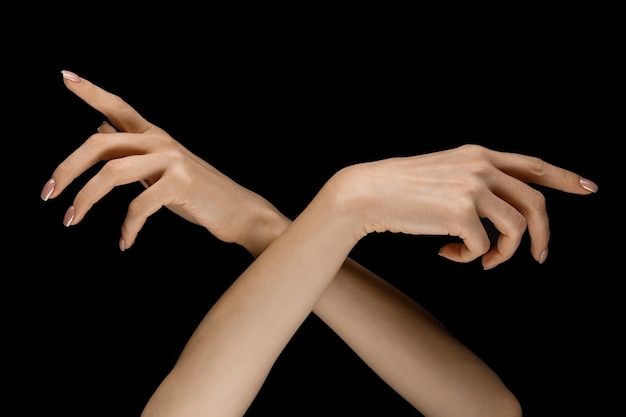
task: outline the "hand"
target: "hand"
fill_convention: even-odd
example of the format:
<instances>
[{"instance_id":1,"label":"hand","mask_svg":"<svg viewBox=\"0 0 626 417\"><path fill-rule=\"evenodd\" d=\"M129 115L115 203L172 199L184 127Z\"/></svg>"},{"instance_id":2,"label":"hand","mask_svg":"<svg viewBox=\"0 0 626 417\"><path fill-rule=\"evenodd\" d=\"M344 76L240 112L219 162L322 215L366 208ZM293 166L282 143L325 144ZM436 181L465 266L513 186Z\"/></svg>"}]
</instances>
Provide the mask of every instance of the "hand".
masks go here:
<instances>
[{"instance_id":1,"label":"hand","mask_svg":"<svg viewBox=\"0 0 626 417\"><path fill-rule=\"evenodd\" d=\"M356 165L345 169L341 176L350 199L357 198L364 225L363 233L390 231L419 235L449 235L461 237L462 243L450 243L441 248L440 254L448 259L460 262L469 262L481 256L484 269L493 268L511 257L518 247L527 228L531 239L531 253L538 262L543 263L547 256L550 230L544 195L527 184L532 183L575 194L589 194L597 191L597 185L573 172L558 167L531 156L495 151L476 145L465 145L454 149L412 157L394 158ZM492 248L481 218L488 218L500 232L496 245Z\"/></svg>"},{"instance_id":2,"label":"hand","mask_svg":"<svg viewBox=\"0 0 626 417\"><path fill-rule=\"evenodd\" d=\"M55 198L74 180L89 168L101 161L106 161L102 168L91 178L77 194L72 205L66 213L64 220L66 227L80 222L92 206L116 186L139 181L147 188L131 202L121 229L120 249L124 250L132 246L148 217L164 206L187 220L202 226L222 241L239 243L252 252L260 252L284 227L285 219L270 203L255 193L239 185L188 150L162 129L145 120L138 112L120 98L70 72L64 71L64 82L68 88L87 103L102 113L110 122L104 122L101 127L56 168L41 194L42 199Z\"/></svg>"}]
</instances>

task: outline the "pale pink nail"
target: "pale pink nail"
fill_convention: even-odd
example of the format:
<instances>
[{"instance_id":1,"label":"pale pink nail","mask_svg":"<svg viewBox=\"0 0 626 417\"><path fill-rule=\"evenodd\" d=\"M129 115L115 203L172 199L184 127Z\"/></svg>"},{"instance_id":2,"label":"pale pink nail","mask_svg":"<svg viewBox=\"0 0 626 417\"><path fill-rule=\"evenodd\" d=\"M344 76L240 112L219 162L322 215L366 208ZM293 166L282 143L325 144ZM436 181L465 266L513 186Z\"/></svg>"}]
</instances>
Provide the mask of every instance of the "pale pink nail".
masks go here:
<instances>
[{"instance_id":1,"label":"pale pink nail","mask_svg":"<svg viewBox=\"0 0 626 417\"><path fill-rule=\"evenodd\" d=\"M73 205L69 207L65 214L63 222L66 227L69 227L71 224L74 218L75 214L75 208Z\"/></svg>"},{"instance_id":2,"label":"pale pink nail","mask_svg":"<svg viewBox=\"0 0 626 417\"><path fill-rule=\"evenodd\" d=\"M591 192L595 193L597 192L599 187L593 181L583 178L582 177L579 181L580 185L585 189Z\"/></svg>"},{"instance_id":3,"label":"pale pink nail","mask_svg":"<svg viewBox=\"0 0 626 417\"><path fill-rule=\"evenodd\" d=\"M548 254L548 248L547 248L540 254L539 264L543 264L547 258Z\"/></svg>"},{"instance_id":4,"label":"pale pink nail","mask_svg":"<svg viewBox=\"0 0 626 417\"><path fill-rule=\"evenodd\" d=\"M54 179L50 179L45 185L42 190L40 196L43 201L47 201L54 190L55 186L55 182Z\"/></svg>"},{"instance_id":5,"label":"pale pink nail","mask_svg":"<svg viewBox=\"0 0 626 417\"><path fill-rule=\"evenodd\" d=\"M97 132L100 133L103 128L109 124L105 121L104 120L98 128L97 127Z\"/></svg>"},{"instance_id":6,"label":"pale pink nail","mask_svg":"<svg viewBox=\"0 0 626 417\"><path fill-rule=\"evenodd\" d=\"M496 267L498 265L486 265L488 266L484 266L483 269L484 270L486 271L492 269Z\"/></svg>"},{"instance_id":7,"label":"pale pink nail","mask_svg":"<svg viewBox=\"0 0 626 417\"><path fill-rule=\"evenodd\" d=\"M81 78L76 74L70 71L64 70L61 71L63 78L64 78L70 81L77 83L81 82Z\"/></svg>"},{"instance_id":8,"label":"pale pink nail","mask_svg":"<svg viewBox=\"0 0 626 417\"><path fill-rule=\"evenodd\" d=\"M126 250L125 240L122 238L120 238L119 243L119 248L122 252Z\"/></svg>"}]
</instances>

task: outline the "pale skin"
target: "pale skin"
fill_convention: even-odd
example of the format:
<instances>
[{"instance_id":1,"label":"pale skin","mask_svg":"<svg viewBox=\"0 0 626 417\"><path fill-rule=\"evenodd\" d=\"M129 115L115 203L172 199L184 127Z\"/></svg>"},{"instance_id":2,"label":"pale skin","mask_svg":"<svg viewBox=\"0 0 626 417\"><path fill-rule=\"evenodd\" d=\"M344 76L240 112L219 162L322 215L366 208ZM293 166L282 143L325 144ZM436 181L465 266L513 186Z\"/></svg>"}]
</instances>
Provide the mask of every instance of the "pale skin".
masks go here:
<instances>
[{"instance_id":1,"label":"pale skin","mask_svg":"<svg viewBox=\"0 0 626 417\"><path fill-rule=\"evenodd\" d=\"M77 177L100 160L107 163L79 190L63 221L68 226L80 223L91 207L116 186L139 181L147 187L131 203L121 229L120 250L130 249L149 216L164 206L189 221L202 226L219 239L240 244L256 258L215 303L194 332L175 365L145 406L142 417L244 416L279 355L306 317L313 311L349 345L381 378L425 416L522 416L520 403L492 370L417 303L347 256L355 244L370 233L387 231L418 235L457 235L461 240L441 247L440 255L454 262L468 262L480 258L484 268L491 269L512 257L526 232L530 237L530 255L541 264L546 260L550 231L544 196L528 184L536 184L583 196L597 191L597 185L577 174L530 156L501 152L473 145L413 157L391 158L347 167L334 174L296 219L288 219L264 198L234 182L147 120L121 99L71 72L63 72L66 87L109 120L56 168L41 194L44 200L56 198ZM481 221L482 217L490 219L501 233L493 249Z\"/></svg>"}]
</instances>

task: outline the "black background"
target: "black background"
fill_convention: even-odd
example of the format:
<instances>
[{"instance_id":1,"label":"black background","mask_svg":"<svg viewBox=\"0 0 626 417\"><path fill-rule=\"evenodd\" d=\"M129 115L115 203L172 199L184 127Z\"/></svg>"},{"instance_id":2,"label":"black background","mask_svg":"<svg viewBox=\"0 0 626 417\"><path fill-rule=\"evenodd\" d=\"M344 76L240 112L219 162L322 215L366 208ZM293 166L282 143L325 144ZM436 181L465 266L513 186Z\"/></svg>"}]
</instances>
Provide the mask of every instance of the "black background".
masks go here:
<instances>
[{"instance_id":1,"label":"black background","mask_svg":"<svg viewBox=\"0 0 626 417\"><path fill-rule=\"evenodd\" d=\"M614 250L624 230L609 200L618 194L610 184L620 166L617 121L623 117L610 100L617 95L615 52L607 45L613 35L610 25L589 28L582 12L576 21L547 19L512 23L505 20L489 29L470 24L453 33L454 24L425 28L417 22L377 19L341 21L263 20L229 18L226 25L218 16L174 30L171 22L144 16L142 29L121 35L121 29L134 28L130 20L91 21L87 12L79 25L33 25L36 43L8 42L5 82L9 92L5 117L5 233L4 320L9 409L11 417L49 414L138 416L145 402L173 364L192 331L216 299L252 260L242 248L222 242L164 209L149 218L134 247L122 254L116 247L128 202L142 189L137 183L117 188L95 205L81 224L66 229L61 221L75 194L97 167L81 176L59 198L43 203L38 195L57 164L92 134L104 118L63 87L60 71L67 68L124 98L148 119L236 181L264 195L291 218L298 214L330 175L343 166L361 161L434 151L469 143L538 156L597 182L601 190L594 196L576 196L545 188L552 231L549 260L540 266L531 258L527 236L512 260L490 271L482 271L479 262L452 264L436 255L445 238L383 234L368 236L355 247L352 257L397 286L433 312L459 339L488 363L519 398L526 416L595 415L612 407L622 369L617 335L621 332L621 303L617 301L623 271ZM316 316L310 316L286 348L250 411L249 416L312 414L410 416L420 415L371 372Z\"/></svg>"}]
</instances>

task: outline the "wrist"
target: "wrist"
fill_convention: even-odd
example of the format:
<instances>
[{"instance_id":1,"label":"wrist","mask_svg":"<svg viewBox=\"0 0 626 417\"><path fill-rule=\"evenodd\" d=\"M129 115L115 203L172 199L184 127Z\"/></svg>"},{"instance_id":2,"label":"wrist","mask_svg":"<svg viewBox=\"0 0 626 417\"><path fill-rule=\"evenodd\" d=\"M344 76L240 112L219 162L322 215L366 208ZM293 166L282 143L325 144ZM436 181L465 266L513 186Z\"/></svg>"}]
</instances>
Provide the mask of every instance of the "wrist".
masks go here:
<instances>
[{"instance_id":1,"label":"wrist","mask_svg":"<svg viewBox=\"0 0 626 417\"><path fill-rule=\"evenodd\" d=\"M328 182L324 185L314 200L319 203L320 200L324 200L325 211L331 211L348 220L352 227L355 243L368 233L365 221L365 208L368 203L368 188L360 180L362 176L358 165L344 168L331 177ZM236 241L256 258L291 224L292 220L288 218L267 201L263 199L263 204L255 205L256 209L247 217L240 240Z\"/></svg>"},{"instance_id":2,"label":"wrist","mask_svg":"<svg viewBox=\"0 0 626 417\"><path fill-rule=\"evenodd\" d=\"M324 185L316 197L316 201L321 201L325 211L332 214L337 219L342 219L339 223L346 227L346 231L351 237L354 244L367 234L367 220L368 208L371 204L371 194L367 179L367 172L363 171L363 164L356 164L342 169L333 175Z\"/></svg>"},{"instance_id":3,"label":"wrist","mask_svg":"<svg viewBox=\"0 0 626 417\"><path fill-rule=\"evenodd\" d=\"M288 227L291 221L274 207L267 203L249 217L245 227L245 233L243 233L240 243L252 256L256 258Z\"/></svg>"}]
</instances>

